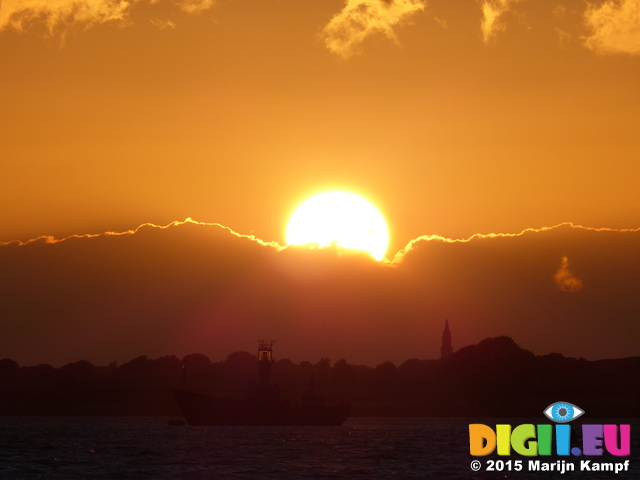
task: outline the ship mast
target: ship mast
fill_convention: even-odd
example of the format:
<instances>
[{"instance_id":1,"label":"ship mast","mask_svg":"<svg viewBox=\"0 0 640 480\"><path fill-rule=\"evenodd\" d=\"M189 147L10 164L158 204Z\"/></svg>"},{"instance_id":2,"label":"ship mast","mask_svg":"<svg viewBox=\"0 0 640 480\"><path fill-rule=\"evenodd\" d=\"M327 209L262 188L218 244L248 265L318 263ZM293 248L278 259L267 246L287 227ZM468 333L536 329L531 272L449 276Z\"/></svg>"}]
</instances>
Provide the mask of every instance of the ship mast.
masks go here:
<instances>
[{"instance_id":1,"label":"ship mast","mask_svg":"<svg viewBox=\"0 0 640 480\"><path fill-rule=\"evenodd\" d=\"M262 340L258 341L259 380L261 385L268 385L271 372L271 368L274 361L272 355L272 347L276 340L272 340L269 342Z\"/></svg>"}]
</instances>

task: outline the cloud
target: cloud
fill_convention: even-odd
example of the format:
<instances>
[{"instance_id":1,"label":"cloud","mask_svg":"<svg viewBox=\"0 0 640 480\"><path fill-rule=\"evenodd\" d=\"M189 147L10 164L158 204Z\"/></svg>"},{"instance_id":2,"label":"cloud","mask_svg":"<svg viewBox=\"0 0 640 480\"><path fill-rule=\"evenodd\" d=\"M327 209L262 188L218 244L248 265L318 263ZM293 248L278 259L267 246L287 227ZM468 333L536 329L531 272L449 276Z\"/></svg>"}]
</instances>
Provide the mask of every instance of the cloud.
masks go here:
<instances>
[{"instance_id":1,"label":"cloud","mask_svg":"<svg viewBox=\"0 0 640 480\"><path fill-rule=\"evenodd\" d=\"M169 28L174 29L176 28L176 24L172 21L170 20L158 19L152 19L150 20L151 24L162 30Z\"/></svg>"},{"instance_id":2,"label":"cloud","mask_svg":"<svg viewBox=\"0 0 640 480\"><path fill-rule=\"evenodd\" d=\"M566 5L558 4L552 11L552 13L553 17L558 18L562 18L566 16L568 10Z\"/></svg>"},{"instance_id":3,"label":"cloud","mask_svg":"<svg viewBox=\"0 0 640 480\"><path fill-rule=\"evenodd\" d=\"M471 236L465 239L453 239L437 235L424 235L412 240L401 250L394 256L392 263L400 263L405 255L422 242L437 241L448 243L467 243L477 239L494 238L501 238L520 237L530 233L539 233L546 232L566 227L570 227L571 229L598 232L614 232L623 233L640 232L640 228L630 229L631 228L618 229L603 227L588 227L575 224L572 222L564 222L553 226L536 228L527 228L517 233L490 233L486 234L478 233Z\"/></svg>"},{"instance_id":4,"label":"cloud","mask_svg":"<svg viewBox=\"0 0 640 480\"><path fill-rule=\"evenodd\" d=\"M585 23L592 30L592 34L584 39L587 47L595 52L609 54L624 53L634 55L640 54L640 0L622 0L618 1L610 0L599 6L590 5L585 12Z\"/></svg>"},{"instance_id":5,"label":"cloud","mask_svg":"<svg viewBox=\"0 0 640 480\"><path fill-rule=\"evenodd\" d=\"M501 21L501 17L513 6L511 5L521 0L483 0L482 5L483 19L481 25L483 40L485 43L489 43L499 31L503 31L506 27L503 21Z\"/></svg>"},{"instance_id":6,"label":"cloud","mask_svg":"<svg viewBox=\"0 0 640 480\"><path fill-rule=\"evenodd\" d=\"M97 24L113 22L122 23L127 21L132 6L139 4L149 4L166 3L175 5L183 11L189 13L199 13L214 6L215 0L150 0L20 0L3 0L0 4L0 31L10 28L20 31L24 31L34 23L43 22L51 35L57 32L63 32L71 26L78 25L89 28Z\"/></svg>"},{"instance_id":7,"label":"cloud","mask_svg":"<svg viewBox=\"0 0 640 480\"><path fill-rule=\"evenodd\" d=\"M341 12L335 15L322 31L322 36L328 49L342 57L347 58L357 53L360 46L365 39L373 34L380 33L397 43L398 41L393 28L405 22L414 14L424 10L426 3L422 0L348 0Z\"/></svg>"},{"instance_id":8,"label":"cloud","mask_svg":"<svg viewBox=\"0 0 640 480\"><path fill-rule=\"evenodd\" d=\"M176 4L184 11L188 13L200 13L210 8L215 4L215 0L175 0Z\"/></svg>"},{"instance_id":9,"label":"cloud","mask_svg":"<svg viewBox=\"0 0 640 480\"><path fill-rule=\"evenodd\" d=\"M61 365L84 358L100 365L145 354L153 356L199 352L219 360L231 352L251 348L256 337L278 338L282 356L295 361L344 357L353 363L378 364L387 360L398 362L411 358L437 358L444 319L448 317L456 346L469 345L489 336L510 335L538 354L554 352L594 359L638 355L640 300L635 288L640 282L640 232L581 228L568 225L509 234L475 236L462 242L433 236L414 241L399 263L385 264L364 256L341 255L334 249L286 248L236 233L219 225L187 221L163 226L145 225L127 232L0 244L0 352L22 364L51 363ZM580 275L589 279L589 295L559 294L549 272L557 272L562 284L570 285L576 276L562 256L570 251L572 264L580 265ZM573 335L552 335L559 323Z\"/></svg>"},{"instance_id":10,"label":"cloud","mask_svg":"<svg viewBox=\"0 0 640 480\"><path fill-rule=\"evenodd\" d=\"M264 246L268 246L280 251L284 248L276 242L266 242L252 235L247 235L236 232L232 229L217 223L213 223L199 222L189 217L182 221L174 221L166 225L158 225L150 223L145 223L134 229L121 232L115 232L111 231L94 234L73 235L59 239L51 236L44 236L38 237L24 241L17 240L0 242L0 246L14 245L15 246L24 246L33 243L38 243L43 242L47 244L54 244L75 239L86 239L107 236L124 236L135 235L139 231L148 228L163 230L178 226L191 224L196 225L214 227L223 229L232 235L239 238L245 238Z\"/></svg>"},{"instance_id":11,"label":"cloud","mask_svg":"<svg viewBox=\"0 0 640 480\"><path fill-rule=\"evenodd\" d=\"M448 28L448 24L446 20L438 18L439 17L435 17L433 18L443 29L447 29Z\"/></svg>"},{"instance_id":12,"label":"cloud","mask_svg":"<svg viewBox=\"0 0 640 480\"><path fill-rule=\"evenodd\" d=\"M557 271L554 275L554 279L559 289L565 292L577 292L583 288L583 281L579 278L570 270L567 256L563 257L560 265Z\"/></svg>"},{"instance_id":13,"label":"cloud","mask_svg":"<svg viewBox=\"0 0 640 480\"><path fill-rule=\"evenodd\" d=\"M121 21L127 16L130 6L129 2L122 0L59 0L55 1L45 0L3 0L0 5L0 30L11 27L19 31L24 31L25 27L33 22L40 20L45 23L51 34L60 26L71 24L82 24L88 27L98 23Z\"/></svg>"}]
</instances>

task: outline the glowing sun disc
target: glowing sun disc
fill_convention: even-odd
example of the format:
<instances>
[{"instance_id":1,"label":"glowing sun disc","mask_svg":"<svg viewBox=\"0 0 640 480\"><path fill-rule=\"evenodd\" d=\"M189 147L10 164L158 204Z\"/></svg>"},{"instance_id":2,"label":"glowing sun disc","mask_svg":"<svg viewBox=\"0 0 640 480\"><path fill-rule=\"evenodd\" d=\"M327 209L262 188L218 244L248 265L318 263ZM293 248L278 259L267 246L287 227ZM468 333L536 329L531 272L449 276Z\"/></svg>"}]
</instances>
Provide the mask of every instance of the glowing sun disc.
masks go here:
<instances>
[{"instance_id":1,"label":"glowing sun disc","mask_svg":"<svg viewBox=\"0 0 640 480\"><path fill-rule=\"evenodd\" d=\"M297 208L289 220L286 235L287 245L304 245L311 244L320 248L332 245L369 252L378 261L383 260L388 244L388 232L385 220L376 208L369 202L354 194L343 192L327 192L315 196L306 201Z\"/></svg>"}]
</instances>

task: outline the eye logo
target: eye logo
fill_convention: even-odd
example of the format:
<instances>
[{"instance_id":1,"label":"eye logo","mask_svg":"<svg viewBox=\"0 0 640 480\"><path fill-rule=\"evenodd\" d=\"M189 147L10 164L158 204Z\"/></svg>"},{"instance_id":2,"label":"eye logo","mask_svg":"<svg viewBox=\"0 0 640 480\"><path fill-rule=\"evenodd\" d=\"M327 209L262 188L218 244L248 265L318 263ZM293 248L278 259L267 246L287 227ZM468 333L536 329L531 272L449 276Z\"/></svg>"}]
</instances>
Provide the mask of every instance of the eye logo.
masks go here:
<instances>
[{"instance_id":1,"label":"eye logo","mask_svg":"<svg viewBox=\"0 0 640 480\"><path fill-rule=\"evenodd\" d=\"M543 412L547 418L557 423L566 423L576 419L585 413L582 409L568 402L556 402L547 407Z\"/></svg>"}]
</instances>

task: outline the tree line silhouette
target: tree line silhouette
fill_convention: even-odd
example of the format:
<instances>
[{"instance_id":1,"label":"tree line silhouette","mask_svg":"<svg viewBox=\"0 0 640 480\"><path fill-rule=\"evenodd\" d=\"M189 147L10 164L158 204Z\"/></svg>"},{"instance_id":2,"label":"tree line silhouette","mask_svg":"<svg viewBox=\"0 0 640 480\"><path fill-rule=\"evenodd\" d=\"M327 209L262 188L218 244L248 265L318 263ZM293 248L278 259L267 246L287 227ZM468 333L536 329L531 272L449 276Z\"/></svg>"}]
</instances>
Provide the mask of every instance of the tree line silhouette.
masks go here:
<instances>
[{"instance_id":1,"label":"tree line silhouette","mask_svg":"<svg viewBox=\"0 0 640 480\"><path fill-rule=\"evenodd\" d=\"M540 417L544 408L557 401L568 401L579 406L591 417L619 418L639 416L640 410L640 357L593 361L565 357L556 353L538 356L519 347L510 337L487 338L476 345L465 347L445 358L436 360L409 359L397 366L388 361L374 367L350 364L343 358L333 363L326 357L314 364L306 361L296 364L287 359L279 359L273 365L270 383L279 385L282 397L297 400L311 389L334 402L351 402L353 416L495 416ZM95 366L83 360L56 368L49 365L21 366L9 359L0 360L0 415L181 415L170 390L180 388L230 398L243 396L249 383L257 378L258 364L256 356L247 352L233 352L224 361L212 363L204 354L192 354L180 359L174 355L151 359L143 355L121 365Z\"/></svg>"}]
</instances>

